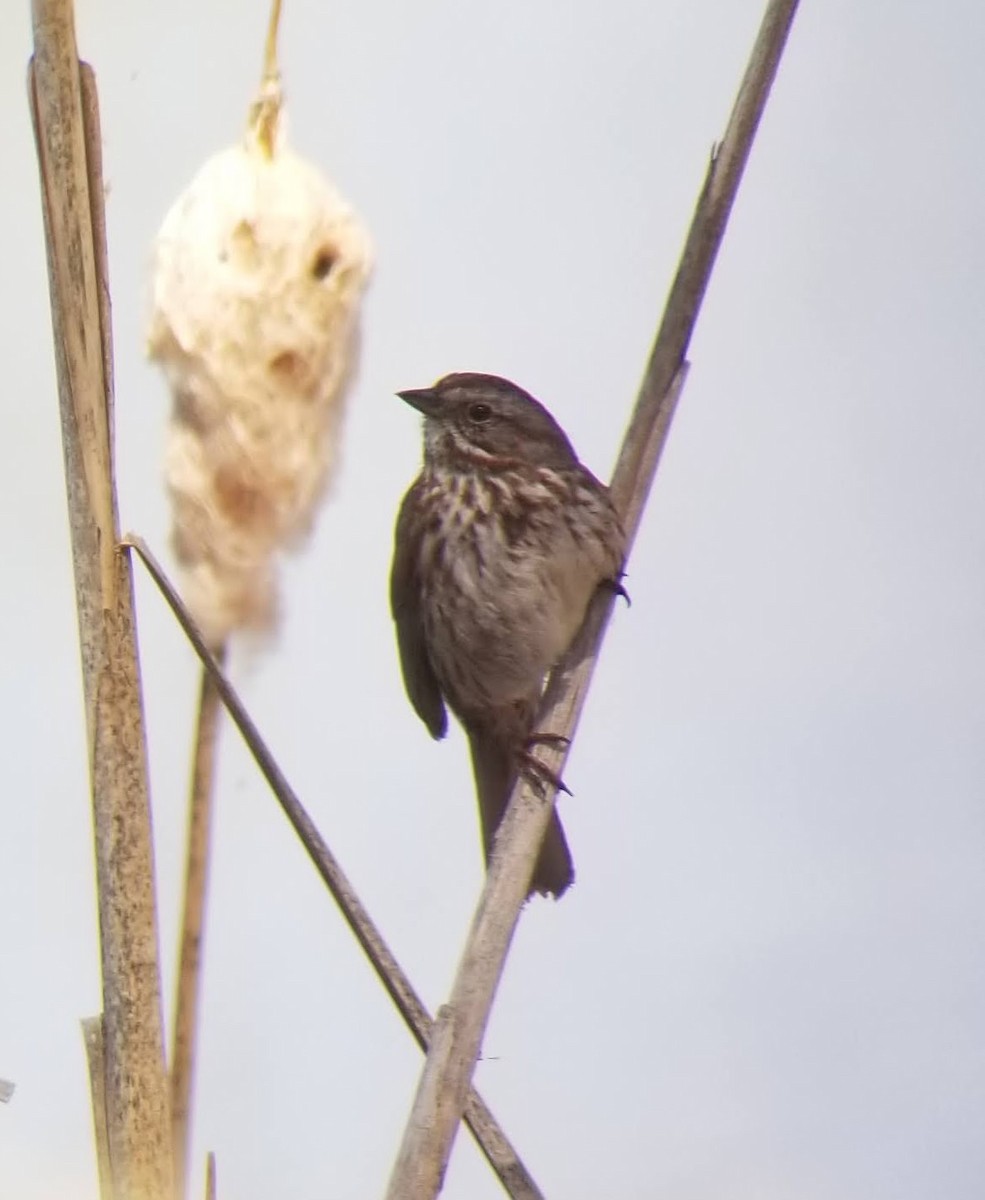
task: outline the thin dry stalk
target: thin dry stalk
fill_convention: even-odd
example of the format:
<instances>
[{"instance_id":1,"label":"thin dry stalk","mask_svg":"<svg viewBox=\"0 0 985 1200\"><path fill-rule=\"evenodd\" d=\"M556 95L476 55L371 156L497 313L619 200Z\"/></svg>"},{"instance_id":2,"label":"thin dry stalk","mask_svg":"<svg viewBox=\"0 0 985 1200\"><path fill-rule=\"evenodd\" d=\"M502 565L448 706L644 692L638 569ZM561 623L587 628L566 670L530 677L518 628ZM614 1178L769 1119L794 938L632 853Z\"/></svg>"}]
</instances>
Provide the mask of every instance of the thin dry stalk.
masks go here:
<instances>
[{"instance_id":1,"label":"thin dry stalk","mask_svg":"<svg viewBox=\"0 0 985 1200\"><path fill-rule=\"evenodd\" d=\"M464 1102L502 970L553 805L553 797L537 796L521 781L501 825L483 891L447 1005L441 1010L386 1195L388 1200L430 1200L440 1189ZM797 6L797 0L770 0L722 145L713 155L611 484L631 544L637 530L687 370L685 355L743 171ZM585 700L597 654L612 607L611 596L593 605L572 656L550 679L536 728L572 737ZM552 771L560 772L566 752L544 754Z\"/></svg>"},{"instance_id":2,"label":"thin dry stalk","mask_svg":"<svg viewBox=\"0 0 985 1200\"><path fill-rule=\"evenodd\" d=\"M206 1171L206 1177L205 1200L216 1200L217 1193L216 1160L214 1152L209 1152L207 1156Z\"/></svg>"},{"instance_id":3,"label":"thin dry stalk","mask_svg":"<svg viewBox=\"0 0 985 1200\"><path fill-rule=\"evenodd\" d=\"M272 0L265 45L261 92L257 104L256 121L257 137L269 156L273 153L276 127L282 103L277 45L282 4L280 0Z\"/></svg>"},{"instance_id":4,"label":"thin dry stalk","mask_svg":"<svg viewBox=\"0 0 985 1200\"><path fill-rule=\"evenodd\" d=\"M187 1195L192 1103L199 1021L208 881L210 862L221 702L206 669L201 674L188 807L183 905L171 1051L170 1076L171 1116L176 1190L179 1197ZM270 155L273 151L274 132L281 106L277 44L282 0L273 0L266 34L257 135ZM221 665L226 657L226 643L218 645L216 656Z\"/></svg>"},{"instance_id":5,"label":"thin dry stalk","mask_svg":"<svg viewBox=\"0 0 985 1200\"><path fill-rule=\"evenodd\" d=\"M181 598L143 539L129 533L121 544L138 554L177 618L280 805L384 987L421 1049L426 1051L434 1030L432 1019L363 906L349 880L286 779L237 694L215 658ZM464 1120L507 1193L516 1200L544 1200L541 1191L478 1093L470 1088L464 1105Z\"/></svg>"},{"instance_id":6,"label":"thin dry stalk","mask_svg":"<svg viewBox=\"0 0 985 1200\"><path fill-rule=\"evenodd\" d=\"M175 1180L178 1195L186 1195L191 1125L190 1115L198 1033L206 903L210 862L218 736L222 702L206 670L202 669L188 812L183 910L170 1066L171 1114ZM217 651L218 662L224 661L225 647Z\"/></svg>"},{"instance_id":7,"label":"thin dry stalk","mask_svg":"<svg viewBox=\"0 0 985 1200\"><path fill-rule=\"evenodd\" d=\"M107 1127L114 1195L131 1200L172 1200L171 1145L162 1031L152 847L144 736L129 564L116 553L117 516L112 454L111 342L98 116L93 76L78 62L71 0L33 0L34 52L30 72L30 97L39 162L81 652L93 810L102 969Z\"/></svg>"},{"instance_id":8,"label":"thin dry stalk","mask_svg":"<svg viewBox=\"0 0 985 1200\"><path fill-rule=\"evenodd\" d=\"M99 1183L101 1200L113 1200L112 1177L110 1160L106 1106L106 1081L102 1015L85 1019L81 1022L90 1081L90 1090Z\"/></svg>"}]
</instances>

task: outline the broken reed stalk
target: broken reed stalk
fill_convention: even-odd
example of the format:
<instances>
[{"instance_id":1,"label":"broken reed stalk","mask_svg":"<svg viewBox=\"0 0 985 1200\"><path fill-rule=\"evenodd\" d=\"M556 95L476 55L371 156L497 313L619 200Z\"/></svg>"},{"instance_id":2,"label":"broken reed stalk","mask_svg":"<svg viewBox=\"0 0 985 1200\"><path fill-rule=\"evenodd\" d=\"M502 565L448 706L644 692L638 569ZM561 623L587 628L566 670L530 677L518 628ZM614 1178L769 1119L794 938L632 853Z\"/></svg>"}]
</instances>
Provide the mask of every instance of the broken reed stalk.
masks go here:
<instances>
[{"instance_id":1,"label":"broken reed stalk","mask_svg":"<svg viewBox=\"0 0 985 1200\"><path fill-rule=\"evenodd\" d=\"M202 668L188 809L182 920L170 1059L170 1100L176 1193L180 1198L186 1194L191 1127L190 1116L198 1034L206 906L211 848L218 739L222 702L207 671ZM225 646L216 651L217 660L222 663L225 657Z\"/></svg>"},{"instance_id":2,"label":"broken reed stalk","mask_svg":"<svg viewBox=\"0 0 985 1200\"><path fill-rule=\"evenodd\" d=\"M380 980L422 1050L426 1051L433 1034L433 1021L359 899L356 892L282 772L240 699L205 641L192 616L160 564L141 538L128 533L120 545L133 550L145 565L191 643L278 802ZM470 1088L465 1101L464 1118L479 1147L508 1194L515 1200L543 1200L543 1194L478 1093Z\"/></svg>"},{"instance_id":3,"label":"broken reed stalk","mask_svg":"<svg viewBox=\"0 0 985 1200\"><path fill-rule=\"evenodd\" d=\"M106 1108L106 1079L102 1016L81 1019L82 1029L90 1081L90 1096L91 1100L98 1175L101 1200L114 1200L108 1138L108 1126Z\"/></svg>"},{"instance_id":4,"label":"broken reed stalk","mask_svg":"<svg viewBox=\"0 0 985 1200\"><path fill-rule=\"evenodd\" d=\"M484 887L447 1005L442 1006L386 1194L387 1200L431 1200L440 1190L464 1102L504 963L553 806L553 795L538 796L520 779L500 827ZM770 0L722 143L712 157L612 481L613 498L624 522L629 546L635 537L687 370L686 353L737 190L797 7L797 0ZM591 608L572 654L549 681L535 728L570 738L576 728L613 602L612 597L599 597ZM567 750L555 750L544 755L551 771L560 773Z\"/></svg>"},{"instance_id":5,"label":"broken reed stalk","mask_svg":"<svg viewBox=\"0 0 985 1200\"><path fill-rule=\"evenodd\" d=\"M71 0L32 0L34 51L28 79L39 164L81 654L94 829L102 975L106 1115L113 1193L117 1200L173 1200L168 1098L164 1061L152 845L145 744L129 563L116 552L118 523L113 462L111 337L97 96L93 74L78 61Z\"/></svg>"}]
</instances>

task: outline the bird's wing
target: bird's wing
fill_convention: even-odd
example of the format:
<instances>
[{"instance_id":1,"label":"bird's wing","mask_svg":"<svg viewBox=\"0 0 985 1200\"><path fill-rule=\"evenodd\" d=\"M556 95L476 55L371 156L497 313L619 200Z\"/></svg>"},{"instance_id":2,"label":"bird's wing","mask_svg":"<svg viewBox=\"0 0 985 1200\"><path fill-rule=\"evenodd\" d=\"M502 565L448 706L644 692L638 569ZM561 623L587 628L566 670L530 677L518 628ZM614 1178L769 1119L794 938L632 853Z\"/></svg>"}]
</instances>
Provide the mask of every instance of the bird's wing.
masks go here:
<instances>
[{"instance_id":1,"label":"bird's wing","mask_svg":"<svg viewBox=\"0 0 985 1200\"><path fill-rule=\"evenodd\" d=\"M395 541L390 583L391 611L396 624L398 645L405 690L415 710L435 739L443 738L447 731L447 713L442 694L427 652L420 601L420 585L418 577L419 535L411 514L418 497L421 485L419 480L410 489L402 502L395 529Z\"/></svg>"}]
</instances>

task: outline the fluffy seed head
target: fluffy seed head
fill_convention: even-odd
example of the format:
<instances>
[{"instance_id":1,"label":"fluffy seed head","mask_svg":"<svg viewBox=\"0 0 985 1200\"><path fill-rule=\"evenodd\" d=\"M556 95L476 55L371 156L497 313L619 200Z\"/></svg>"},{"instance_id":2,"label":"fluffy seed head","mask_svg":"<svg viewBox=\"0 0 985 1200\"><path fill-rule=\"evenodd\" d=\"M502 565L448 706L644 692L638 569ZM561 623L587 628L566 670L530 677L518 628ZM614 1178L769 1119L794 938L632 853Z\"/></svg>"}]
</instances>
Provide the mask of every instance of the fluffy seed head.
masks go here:
<instances>
[{"instance_id":1,"label":"fluffy seed head","mask_svg":"<svg viewBox=\"0 0 985 1200\"><path fill-rule=\"evenodd\" d=\"M218 644L237 628L269 629L276 609L275 554L306 535L335 463L343 401L357 358L359 304L372 266L369 238L357 216L320 172L275 138L272 146L250 135L241 144L217 154L204 165L166 216L154 246L147 352L163 368L174 400L164 467L173 506L173 545L182 571L185 599L209 639Z\"/></svg>"}]
</instances>

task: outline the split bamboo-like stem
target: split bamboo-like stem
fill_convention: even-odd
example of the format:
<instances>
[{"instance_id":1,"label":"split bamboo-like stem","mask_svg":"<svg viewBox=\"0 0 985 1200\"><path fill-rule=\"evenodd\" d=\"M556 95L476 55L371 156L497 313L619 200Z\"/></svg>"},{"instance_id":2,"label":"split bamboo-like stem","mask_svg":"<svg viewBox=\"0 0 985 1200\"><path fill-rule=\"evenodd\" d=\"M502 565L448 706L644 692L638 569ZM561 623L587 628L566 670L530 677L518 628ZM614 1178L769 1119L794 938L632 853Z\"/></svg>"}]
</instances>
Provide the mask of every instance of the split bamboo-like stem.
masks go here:
<instances>
[{"instance_id":1,"label":"split bamboo-like stem","mask_svg":"<svg viewBox=\"0 0 985 1200\"><path fill-rule=\"evenodd\" d=\"M82 1019L82 1028L90 1081L90 1091L98 1174L101 1200L114 1200L108 1136L108 1126L106 1108L106 1078L102 1015Z\"/></svg>"},{"instance_id":2,"label":"split bamboo-like stem","mask_svg":"<svg viewBox=\"0 0 985 1200\"><path fill-rule=\"evenodd\" d=\"M116 552L118 524L113 465L111 341L98 112L93 75L78 60L71 0L32 0L34 50L28 86L39 162L80 643L94 827L102 976L107 1132L114 1196L122 1200L173 1200L167 1081L164 1062L152 843L145 745L129 563Z\"/></svg>"},{"instance_id":3,"label":"split bamboo-like stem","mask_svg":"<svg viewBox=\"0 0 985 1200\"><path fill-rule=\"evenodd\" d=\"M133 550L143 562L173 612L213 682L225 706L282 809L378 977L421 1049L426 1051L433 1034L434 1022L376 927L343 870L284 775L241 700L213 654L175 588L157 560L140 537L128 533L121 544ZM507 1193L515 1200L543 1200L542 1192L479 1094L470 1088L464 1103L464 1119L480 1148Z\"/></svg>"},{"instance_id":4,"label":"split bamboo-like stem","mask_svg":"<svg viewBox=\"0 0 985 1200\"><path fill-rule=\"evenodd\" d=\"M555 798L537 794L521 779L500 827L486 880L447 1005L441 1009L386 1194L387 1200L430 1200L439 1192L491 1008ZM635 537L687 370L686 353L737 190L797 7L797 0L770 0L722 143L713 154L612 481L612 493L631 544ZM598 651L612 608L612 597L599 597L591 609L571 655L551 677L537 720L537 730L572 738L586 697ZM567 749L556 749L543 755L550 769L557 774L562 768Z\"/></svg>"}]
</instances>

